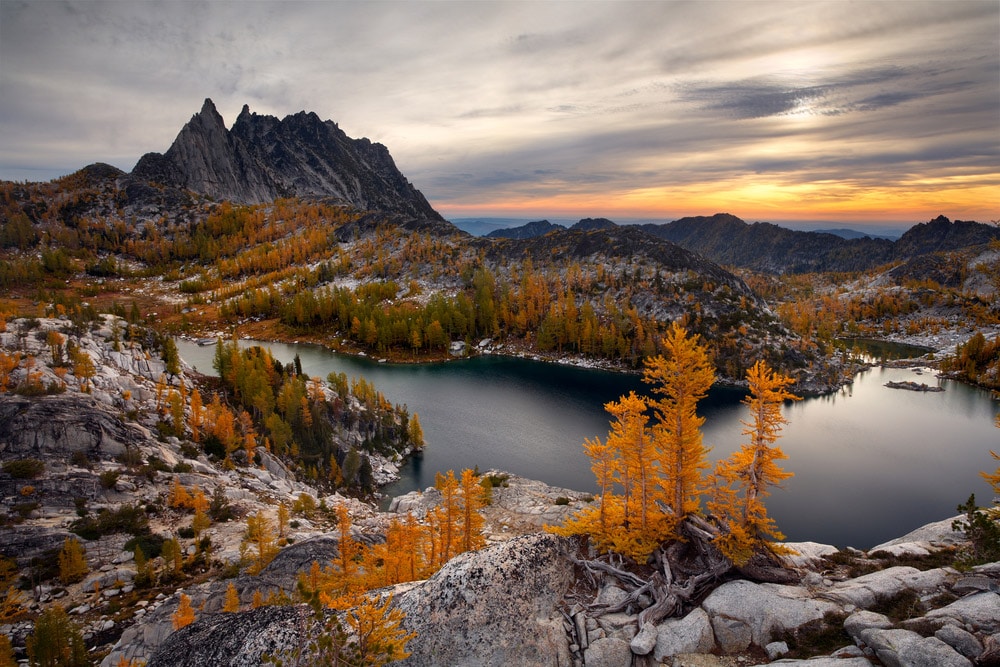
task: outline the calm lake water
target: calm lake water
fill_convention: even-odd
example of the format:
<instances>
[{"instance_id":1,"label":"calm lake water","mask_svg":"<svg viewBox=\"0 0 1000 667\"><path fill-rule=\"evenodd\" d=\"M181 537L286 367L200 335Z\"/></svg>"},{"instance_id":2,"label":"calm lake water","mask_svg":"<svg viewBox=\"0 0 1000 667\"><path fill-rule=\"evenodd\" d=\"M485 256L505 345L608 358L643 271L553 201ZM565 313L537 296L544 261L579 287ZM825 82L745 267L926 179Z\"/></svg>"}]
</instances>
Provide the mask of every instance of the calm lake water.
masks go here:
<instances>
[{"instance_id":1,"label":"calm lake water","mask_svg":"<svg viewBox=\"0 0 1000 667\"><path fill-rule=\"evenodd\" d=\"M981 505L989 502L991 491L978 472L997 468L988 450L1000 450L1000 430L992 425L1000 406L987 392L908 369L875 368L859 375L853 384L839 393L786 405L785 414L789 421L778 444L789 457L782 466L795 474L767 500L768 510L790 541L812 541L866 549L927 523L951 517L973 491ZM496 468L563 487L586 491L597 489L582 447L584 438L605 437L610 426L602 405L632 390L647 391L639 377L503 357L486 357L424 365L381 364L368 359L337 355L316 345L267 344L274 356L288 364L298 352L305 373L325 378L332 371L368 378L389 400L419 414L427 445L425 453L402 468L402 480L384 490L390 497L432 485L436 472L478 466L480 470ZM740 420L746 418L741 391L716 387L699 407L706 421L703 431L713 461L729 455L742 441ZM214 346L203 347L178 339L181 356L199 371L211 374ZM943 393L925 393L885 388L889 380L908 380L946 387Z\"/></svg>"}]
</instances>

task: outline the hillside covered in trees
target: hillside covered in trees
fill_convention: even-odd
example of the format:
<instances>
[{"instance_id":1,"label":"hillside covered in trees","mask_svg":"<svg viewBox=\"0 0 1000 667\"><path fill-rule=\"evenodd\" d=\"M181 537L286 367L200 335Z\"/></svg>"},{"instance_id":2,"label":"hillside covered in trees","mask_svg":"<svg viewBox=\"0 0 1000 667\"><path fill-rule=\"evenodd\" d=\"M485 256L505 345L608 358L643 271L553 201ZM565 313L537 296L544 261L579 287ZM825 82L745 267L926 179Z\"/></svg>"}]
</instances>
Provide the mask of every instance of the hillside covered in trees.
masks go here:
<instances>
[{"instance_id":1,"label":"hillside covered in trees","mask_svg":"<svg viewBox=\"0 0 1000 667\"><path fill-rule=\"evenodd\" d=\"M444 221L361 211L339 203L287 199L259 205L217 203L192 195L182 207L151 207L147 199L131 201L126 179L110 170L93 167L51 184L4 184L2 242L7 260L0 271L0 285L24 307L25 301L84 298L95 304L134 304L167 332L207 335L236 333L262 338L306 338L343 351L366 353L401 361L442 358L456 340L471 349L487 338L494 351L580 357L622 369L638 369L643 358L658 352L658 338L675 319L706 339L724 380L738 381L758 356L820 390L837 385L844 376L812 341L791 333L742 279L703 258L632 228L568 230L530 240L474 239Z\"/></svg>"}]
</instances>

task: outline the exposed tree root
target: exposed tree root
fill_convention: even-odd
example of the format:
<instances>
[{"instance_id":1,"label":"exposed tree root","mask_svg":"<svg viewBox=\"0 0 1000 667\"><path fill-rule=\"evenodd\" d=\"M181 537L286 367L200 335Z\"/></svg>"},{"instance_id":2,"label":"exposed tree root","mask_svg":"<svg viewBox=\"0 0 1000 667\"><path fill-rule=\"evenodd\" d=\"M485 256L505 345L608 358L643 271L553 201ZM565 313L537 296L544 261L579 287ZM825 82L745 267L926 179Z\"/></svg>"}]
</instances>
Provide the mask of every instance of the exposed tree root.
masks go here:
<instances>
[{"instance_id":1,"label":"exposed tree root","mask_svg":"<svg viewBox=\"0 0 1000 667\"><path fill-rule=\"evenodd\" d=\"M650 561L656 568L648 578L644 578L618 564L597 559L574 559L575 563L593 577L597 572L617 579L628 595L616 604L593 604L588 607L589 614L598 616L625 611L630 607L638 607L641 598L645 596L654 601L638 614L639 628L649 624L655 625L666 618L682 615L716 584L732 572L758 582L791 583L799 579L794 572L785 568L768 552L759 552L744 566L737 568L711 543L720 533L718 527L698 516L687 516L679 527L682 539L661 545L652 555Z\"/></svg>"}]
</instances>

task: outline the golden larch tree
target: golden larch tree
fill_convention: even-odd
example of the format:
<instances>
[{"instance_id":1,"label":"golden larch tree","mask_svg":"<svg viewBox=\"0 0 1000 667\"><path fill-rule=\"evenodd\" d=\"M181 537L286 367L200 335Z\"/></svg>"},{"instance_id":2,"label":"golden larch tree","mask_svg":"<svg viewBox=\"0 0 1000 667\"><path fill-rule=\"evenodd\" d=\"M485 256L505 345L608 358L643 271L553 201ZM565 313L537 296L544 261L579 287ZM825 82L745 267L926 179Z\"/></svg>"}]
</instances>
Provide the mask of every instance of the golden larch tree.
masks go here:
<instances>
[{"instance_id":1,"label":"golden larch tree","mask_svg":"<svg viewBox=\"0 0 1000 667\"><path fill-rule=\"evenodd\" d=\"M725 555L738 565L744 564L756 549L769 546L768 538L779 540L784 537L766 511L762 498L770 494L770 489L794 475L778 467L777 462L788 457L779 447L774 446L787 419L782 415L782 407L785 401L801 400L787 389L795 380L774 371L763 361L759 361L746 372L750 392L743 402L750 410L750 420L742 421L744 428L742 432L748 439L739 450L716 466L716 491L712 506L712 510L725 517L729 525L729 532L718 540L718 545Z\"/></svg>"},{"instance_id":2,"label":"golden larch tree","mask_svg":"<svg viewBox=\"0 0 1000 667\"><path fill-rule=\"evenodd\" d=\"M418 415L415 411L409 419L408 426L408 436L410 443L416 451L421 451L425 445L423 431Z\"/></svg>"},{"instance_id":3,"label":"golden larch tree","mask_svg":"<svg viewBox=\"0 0 1000 667\"><path fill-rule=\"evenodd\" d=\"M269 519L264 515L262 510L247 517L245 536L241 547L253 546L255 550L248 572L254 575L259 574L273 559L277 554L278 548L274 533L274 528Z\"/></svg>"},{"instance_id":4,"label":"golden larch tree","mask_svg":"<svg viewBox=\"0 0 1000 667\"><path fill-rule=\"evenodd\" d=\"M200 393L196 387L191 391L190 400L190 412L188 420L188 427L191 432L191 440L196 443L200 442L201 429L205 419L205 408Z\"/></svg>"},{"instance_id":5,"label":"golden larch tree","mask_svg":"<svg viewBox=\"0 0 1000 667\"><path fill-rule=\"evenodd\" d=\"M1000 467L999 465L993 473L989 473L984 471L979 474L989 483L996 494L1000 494ZM1000 461L1000 455L991 450L990 453L995 460ZM998 417L997 426L1000 427L1000 417Z\"/></svg>"},{"instance_id":6,"label":"golden larch tree","mask_svg":"<svg viewBox=\"0 0 1000 667\"><path fill-rule=\"evenodd\" d=\"M602 442L598 436L595 440L585 439L584 446L585 451L591 460L591 469L594 474L600 489L600 494L597 510L597 516L596 529L600 539L606 540L610 533L612 522L611 514L616 501L614 490L614 485L621 463L614 449L606 442ZM588 522L593 526L593 521Z\"/></svg>"},{"instance_id":7,"label":"golden larch tree","mask_svg":"<svg viewBox=\"0 0 1000 667\"><path fill-rule=\"evenodd\" d=\"M663 354L646 360L642 379L652 386L654 398L649 401L654 414L653 435L654 457L659 469L657 497L672 513L665 519L668 535L675 535L676 527L685 516L698 511L704 469L709 467L706 458L708 450L704 445L701 429L705 419L696 412L698 402L705 397L715 378L714 369L705 346L699 344L697 335L690 336L680 324L674 322L662 341Z\"/></svg>"},{"instance_id":8,"label":"golden larch tree","mask_svg":"<svg viewBox=\"0 0 1000 667\"><path fill-rule=\"evenodd\" d=\"M654 505L654 490L657 477L653 455L653 443L646 413L646 400L632 392L619 400L605 404L605 410L614 417L605 441L585 439L584 448L591 460L591 467L601 491L598 503L582 509L555 532L566 535L589 534L599 549L616 551L639 560L648 555L659 543L662 512Z\"/></svg>"},{"instance_id":9,"label":"golden larch tree","mask_svg":"<svg viewBox=\"0 0 1000 667\"><path fill-rule=\"evenodd\" d=\"M178 606L171 618L174 630L178 630L194 622L196 616L194 608L192 607L190 597L181 592Z\"/></svg>"},{"instance_id":10,"label":"golden larch tree","mask_svg":"<svg viewBox=\"0 0 1000 667\"><path fill-rule=\"evenodd\" d=\"M227 588L222 611L226 613L234 613L240 611L240 597L233 583L229 582Z\"/></svg>"},{"instance_id":11,"label":"golden larch tree","mask_svg":"<svg viewBox=\"0 0 1000 667\"><path fill-rule=\"evenodd\" d=\"M405 617L405 613L392 605L393 599L391 595L380 602L363 595L346 615L346 620L356 639L358 652L361 664L377 667L381 667L389 663L405 659L410 655L405 649L406 644L417 635L413 632L407 632L402 626L402 621Z\"/></svg>"},{"instance_id":12,"label":"golden larch tree","mask_svg":"<svg viewBox=\"0 0 1000 667\"><path fill-rule=\"evenodd\" d=\"M353 594L357 593L362 587L360 566L363 559L363 546L354 539L351 530L352 522L345 506L339 504L336 509L337 516L338 554L330 563L328 567L320 571L314 590L318 591L319 600L324 606L337 609L343 609L351 606Z\"/></svg>"},{"instance_id":13,"label":"golden larch tree","mask_svg":"<svg viewBox=\"0 0 1000 667\"><path fill-rule=\"evenodd\" d=\"M0 392L5 392L8 390L12 373L19 366L22 356L20 353L7 353L0 350Z\"/></svg>"},{"instance_id":14,"label":"golden larch tree","mask_svg":"<svg viewBox=\"0 0 1000 667\"><path fill-rule=\"evenodd\" d=\"M80 542L75 537L67 537L58 557L59 569L59 578L62 583L67 584L74 583L82 580L89 573L89 567L86 560L84 550Z\"/></svg>"},{"instance_id":15,"label":"golden larch tree","mask_svg":"<svg viewBox=\"0 0 1000 667\"><path fill-rule=\"evenodd\" d=\"M604 406L606 411L614 417L607 439L608 446L617 453L619 461L619 480L623 487L623 525L627 528L633 528L640 533L646 534L650 526L653 498L652 487L655 476L653 468L652 447L653 443L647 426L646 401L633 391L616 402L609 402Z\"/></svg>"},{"instance_id":16,"label":"golden larch tree","mask_svg":"<svg viewBox=\"0 0 1000 667\"><path fill-rule=\"evenodd\" d=\"M461 504L459 486L453 470L449 470L446 474L436 474L435 487L441 492L442 502L429 513L433 518L431 533L432 547L431 551L434 556L431 564L435 569L439 568L459 551L458 546L460 530Z\"/></svg>"},{"instance_id":17,"label":"golden larch tree","mask_svg":"<svg viewBox=\"0 0 1000 667\"><path fill-rule=\"evenodd\" d=\"M460 518L460 545L461 551L470 551L482 548L485 544L485 539L482 534L484 522L483 516L479 512L483 505L482 500L482 489L473 470L465 469L461 474L459 481L461 493L462 510Z\"/></svg>"},{"instance_id":18,"label":"golden larch tree","mask_svg":"<svg viewBox=\"0 0 1000 667\"><path fill-rule=\"evenodd\" d=\"M179 477L174 477L171 487L169 499L169 503L170 507L180 509L190 509L193 498L187 488L180 483Z\"/></svg>"}]
</instances>

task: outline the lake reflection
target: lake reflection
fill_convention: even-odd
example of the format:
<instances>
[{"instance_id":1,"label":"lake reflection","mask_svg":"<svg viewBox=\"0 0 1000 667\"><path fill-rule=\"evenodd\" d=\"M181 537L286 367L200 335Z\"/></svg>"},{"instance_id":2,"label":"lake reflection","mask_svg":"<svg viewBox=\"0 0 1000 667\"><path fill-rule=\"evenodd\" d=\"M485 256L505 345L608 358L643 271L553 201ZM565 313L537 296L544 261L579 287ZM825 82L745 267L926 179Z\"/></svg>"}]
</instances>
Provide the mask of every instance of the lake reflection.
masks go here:
<instances>
[{"instance_id":1,"label":"lake reflection","mask_svg":"<svg viewBox=\"0 0 1000 667\"><path fill-rule=\"evenodd\" d=\"M945 393L924 393L884 388L886 381L910 379L934 385L939 382L929 371L919 376L911 369L874 369L860 374L853 385L837 393L787 405L785 414L790 420L778 444L789 457L782 466L796 474L767 500L768 509L790 541L812 541L867 548L929 522L955 515L955 507L974 491L981 505L990 498L990 490L977 472L996 468L988 450L1000 450L1000 430L992 426L998 407L987 392L945 381ZM606 437L609 419L602 406L631 390L644 393L648 388L638 377L502 357L485 357L444 363L415 365L380 364L368 359L342 356L312 345L268 344L275 356L288 364L298 352L305 373L325 378L330 371L365 376L391 401L419 414L428 446L421 460L405 465L402 480L384 490L391 496L432 485L436 472L477 466L482 470L498 468L567 488L597 491L582 445L584 438ZM745 410L738 391L715 387L698 411L707 418L703 431L712 461L726 456L739 447ZM214 349L178 340L181 356L199 371L210 373Z\"/></svg>"}]
</instances>

